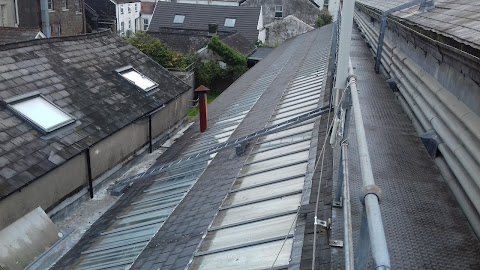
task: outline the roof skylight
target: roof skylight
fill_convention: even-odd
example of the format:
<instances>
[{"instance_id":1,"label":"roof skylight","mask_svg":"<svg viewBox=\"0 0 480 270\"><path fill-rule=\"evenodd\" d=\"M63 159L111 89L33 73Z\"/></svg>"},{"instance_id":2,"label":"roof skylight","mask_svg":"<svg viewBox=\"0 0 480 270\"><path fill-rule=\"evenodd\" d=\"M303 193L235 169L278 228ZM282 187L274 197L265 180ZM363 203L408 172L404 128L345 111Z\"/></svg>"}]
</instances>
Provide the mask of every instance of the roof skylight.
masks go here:
<instances>
[{"instance_id":1,"label":"roof skylight","mask_svg":"<svg viewBox=\"0 0 480 270\"><path fill-rule=\"evenodd\" d=\"M75 119L56 105L46 99L39 92L35 92L28 95L13 98L5 101L10 109L19 116L32 124L44 133L47 133L69 124L75 121Z\"/></svg>"},{"instance_id":2,"label":"roof skylight","mask_svg":"<svg viewBox=\"0 0 480 270\"><path fill-rule=\"evenodd\" d=\"M225 21L224 26L227 27L235 27L236 19L230 18L226 18Z\"/></svg>"},{"instance_id":3,"label":"roof skylight","mask_svg":"<svg viewBox=\"0 0 480 270\"><path fill-rule=\"evenodd\" d=\"M180 24L184 22L185 16L183 15L175 15L173 22L174 23Z\"/></svg>"},{"instance_id":4,"label":"roof skylight","mask_svg":"<svg viewBox=\"0 0 480 270\"><path fill-rule=\"evenodd\" d=\"M158 86L158 84L149 78L145 76L130 66L129 66L116 71L121 75L121 76L139 88L147 92L150 91Z\"/></svg>"}]
</instances>

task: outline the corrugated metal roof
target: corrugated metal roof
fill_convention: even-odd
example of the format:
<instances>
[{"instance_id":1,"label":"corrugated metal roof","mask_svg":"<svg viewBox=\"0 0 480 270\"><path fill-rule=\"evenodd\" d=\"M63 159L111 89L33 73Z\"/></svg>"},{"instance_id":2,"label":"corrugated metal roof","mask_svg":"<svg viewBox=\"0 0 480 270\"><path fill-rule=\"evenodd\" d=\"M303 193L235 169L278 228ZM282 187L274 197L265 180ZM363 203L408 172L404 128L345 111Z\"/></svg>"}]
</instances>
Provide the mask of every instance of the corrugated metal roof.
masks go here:
<instances>
[{"instance_id":1,"label":"corrugated metal roof","mask_svg":"<svg viewBox=\"0 0 480 270\"><path fill-rule=\"evenodd\" d=\"M287 268L291 260L294 242L293 236L299 208L305 195L304 188L309 186L309 180L306 176L313 135L314 119L297 125L291 128L259 139L250 153L203 241L197 251L189 269L258 269ZM327 73L327 66L330 53L330 46L323 46L332 40L324 36L320 45L315 46L306 57L302 65L286 90L267 126L273 126L281 122L289 120L316 108L319 104ZM295 39L296 42L303 42L306 34ZM323 32L330 34L330 27Z\"/></svg>"},{"instance_id":2,"label":"corrugated metal roof","mask_svg":"<svg viewBox=\"0 0 480 270\"><path fill-rule=\"evenodd\" d=\"M160 1L157 4L148 32L158 32L162 28L173 28L182 29L201 30L208 31L208 24L218 24L218 31L237 31L243 35L248 40L253 43L257 42L258 34L257 26L260 14L260 7L245 7L229 6L207 5L184 4ZM225 18L236 18L235 27L224 27ZM173 23L175 15L185 15L184 23Z\"/></svg>"},{"instance_id":3,"label":"corrugated metal roof","mask_svg":"<svg viewBox=\"0 0 480 270\"><path fill-rule=\"evenodd\" d=\"M474 47L480 50L480 1L476 0L437 0L433 9L427 12L421 12L418 5L404 10L393 13L393 15L410 23L415 24L427 30L452 38L457 41ZM405 3L410 2L409 0L393 0L389 1L379 0L357 0L358 3L362 4L381 11L387 10Z\"/></svg>"}]
</instances>

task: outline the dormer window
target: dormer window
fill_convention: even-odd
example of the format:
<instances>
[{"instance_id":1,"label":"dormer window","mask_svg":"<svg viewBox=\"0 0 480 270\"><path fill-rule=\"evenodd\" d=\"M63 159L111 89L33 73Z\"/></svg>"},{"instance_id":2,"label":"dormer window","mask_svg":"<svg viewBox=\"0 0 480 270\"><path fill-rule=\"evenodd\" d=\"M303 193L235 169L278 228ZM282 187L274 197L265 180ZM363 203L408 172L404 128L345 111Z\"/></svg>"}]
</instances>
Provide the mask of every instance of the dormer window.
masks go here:
<instances>
[{"instance_id":1,"label":"dormer window","mask_svg":"<svg viewBox=\"0 0 480 270\"><path fill-rule=\"evenodd\" d=\"M184 23L185 16L183 15L175 15L173 22L173 23L180 24Z\"/></svg>"},{"instance_id":2,"label":"dormer window","mask_svg":"<svg viewBox=\"0 0 480 270\"><path fill-rule=\"evenodd\" d=\"M225 21L224 26L227 27L231 27L231 28L235 27L236 19L230 18L226 18Z\"/></svg>"},{"instance_id":3,"label":"dormer window","mask_svg":"<svg viewBox=\"0 0 480 270\"><path fill-rule=\"evenodd\" d=\"M150 91L154 89L158 86L158 84L149 78L145 76L139 72L131 66L130 66L125 67L120 69L117 69L116 72L130 83L134 85L142 90L146 92Z\"/></svg>"},{"instance_id":4,"label":"dormer window","mask_svg":"<svg viewBox=\"0 0 480 270\"><path fill-rule=\"evenodd\" d=\"M45 134L51 132L74 122L75 122L75 118L47 99L37 91L29 94L15 97L5 100L5 102L10 110L18 116L31 124L40 131Z\"/></svg>"}]
</instances>

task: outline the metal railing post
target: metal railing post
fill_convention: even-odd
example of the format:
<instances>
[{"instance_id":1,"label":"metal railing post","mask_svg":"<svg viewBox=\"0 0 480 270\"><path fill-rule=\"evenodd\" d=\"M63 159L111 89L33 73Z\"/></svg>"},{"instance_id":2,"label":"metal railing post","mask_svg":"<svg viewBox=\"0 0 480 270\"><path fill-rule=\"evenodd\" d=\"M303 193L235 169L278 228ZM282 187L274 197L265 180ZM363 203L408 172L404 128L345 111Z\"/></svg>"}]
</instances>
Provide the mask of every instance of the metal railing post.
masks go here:
<instances>
[{"instance_id":1,"label":"metal railing post","mask_svg":"<svg viewBox=\"0 0 480 270\"><path fill-rule=\"evenodd\" d=\"M351 211L350 196L349 184L348 161L348 141L344 140L342 143L342 147L341 152L343 153L342 158L344 181L343 190L344 198L343 196L344 206L343 212L344 220L344 242L345 264L345 270L351 270L355 269L354 266L353 236L352 227Z\"/></svg>"}]
</instances>

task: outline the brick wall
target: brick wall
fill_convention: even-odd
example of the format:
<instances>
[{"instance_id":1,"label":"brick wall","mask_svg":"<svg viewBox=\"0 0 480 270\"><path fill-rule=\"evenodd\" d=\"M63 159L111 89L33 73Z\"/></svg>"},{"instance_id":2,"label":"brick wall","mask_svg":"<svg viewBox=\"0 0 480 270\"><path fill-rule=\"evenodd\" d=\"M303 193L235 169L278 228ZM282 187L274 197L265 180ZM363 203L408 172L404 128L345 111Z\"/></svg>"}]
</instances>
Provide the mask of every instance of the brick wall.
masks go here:
<instances>
[{"instance_id":1,"label":"brick wall","mask_svg":"<svg viewBox=\"0 0 480 270\"><path fill-rule=\"evenodd\" d=\"M50 17L51 33L52 37L59 36L63 36L76 35L84 33L84 25L83 0L52 0L53 4L53 10L49 11ZM66 8L64 7L66 2Z\"/></svg>"}]
</instances>

